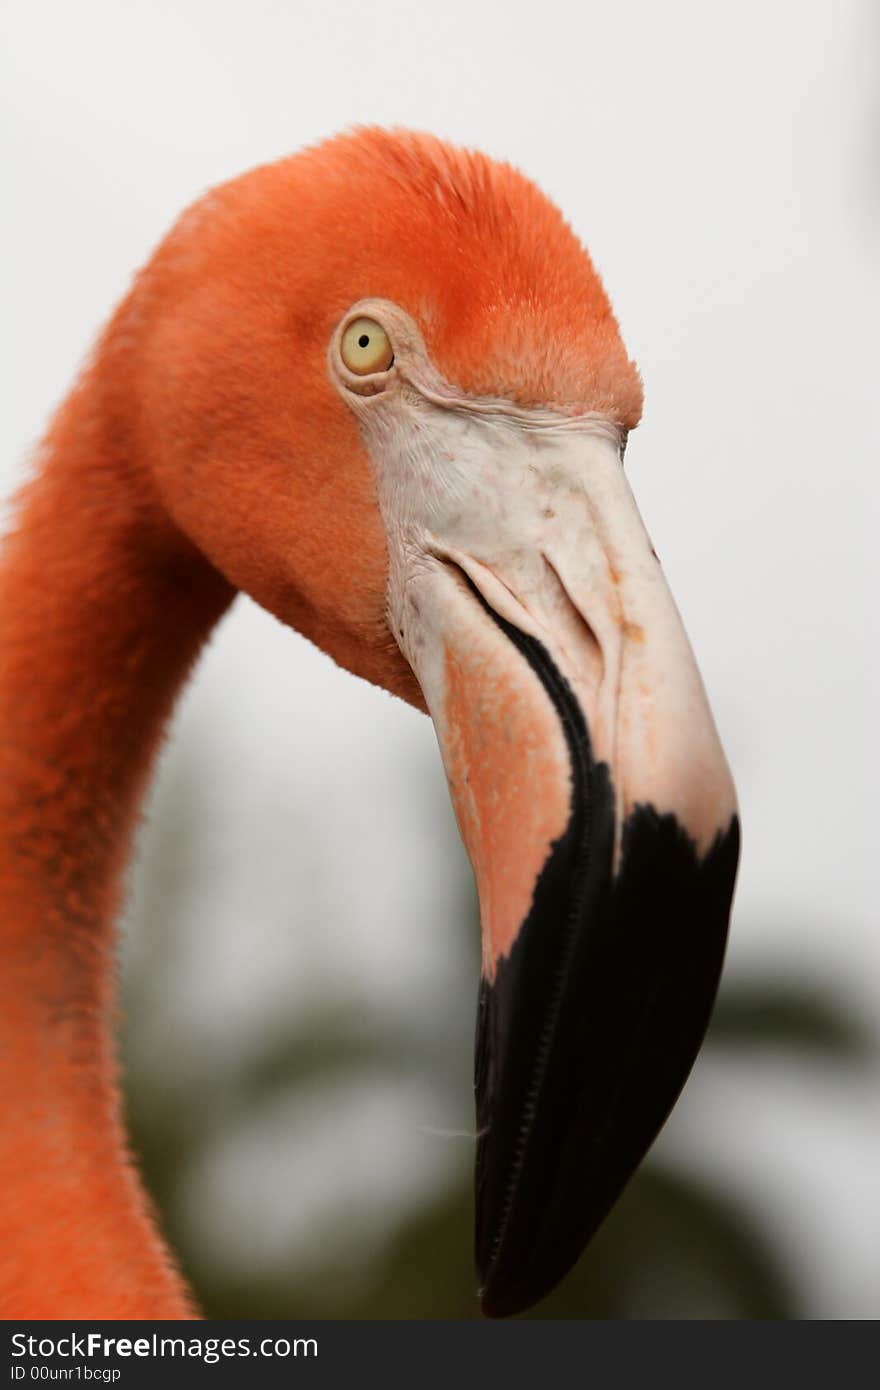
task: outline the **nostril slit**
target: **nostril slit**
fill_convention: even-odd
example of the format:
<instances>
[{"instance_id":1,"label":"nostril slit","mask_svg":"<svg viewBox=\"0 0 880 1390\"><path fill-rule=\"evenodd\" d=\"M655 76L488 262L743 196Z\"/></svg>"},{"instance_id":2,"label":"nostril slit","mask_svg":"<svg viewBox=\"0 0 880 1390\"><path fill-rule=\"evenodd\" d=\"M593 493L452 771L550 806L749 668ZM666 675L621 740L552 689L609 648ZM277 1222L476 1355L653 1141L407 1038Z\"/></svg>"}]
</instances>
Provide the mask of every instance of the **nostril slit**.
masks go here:
<instances>
[{"instance_id":1,"label":"nostril slit","mask_svg":"<svg viewBox=\"0 0 880 1390\"><path fill-rule=\"evenodd\" d=\"M477 598L483 608L489 607L472 579L458 562L449 556L431 551L436 559L459 586Z\"/></svg>"},{"instance_id":2,"label":"nostril slit","mask_svg":"<svg viewBox=\"0 0 880 1390\"><path fill-rule=\"evenodd\" d=\"M569 613L572 629L577 631L578 637L588 653L588 659L597 688L603 682L606 666L605 653L596 631L570 592L561 575L547 554L542 551L542 558L551 583L562 598L564 609ZM579 655L582 662L583 647Z\"/></svg>"}]
</instances>

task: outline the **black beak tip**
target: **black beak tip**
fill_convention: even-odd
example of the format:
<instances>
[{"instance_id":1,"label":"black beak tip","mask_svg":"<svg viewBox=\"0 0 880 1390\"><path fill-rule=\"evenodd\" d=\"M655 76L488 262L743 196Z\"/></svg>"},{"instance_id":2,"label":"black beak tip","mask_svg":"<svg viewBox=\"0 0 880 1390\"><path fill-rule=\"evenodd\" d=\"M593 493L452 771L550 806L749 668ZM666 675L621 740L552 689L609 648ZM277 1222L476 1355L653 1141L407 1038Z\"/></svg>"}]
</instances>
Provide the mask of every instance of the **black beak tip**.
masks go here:
<instances>
[{"instance_id":1,"label":"black beak tip","mask_svg":"<svg viewBox=\"0 0 880 1390\"><path fill-rule=\"evenodd\" d=\"M504 1319L525 1311L544 1295L527 1288L498 1285L493 1284L479 1289L480 1308L482 1315L490 1319Z\"/></svg>"},{"instance_id":2,"label":"black beak tip","mask_svg":"<svg viewBox=\"0 0 880 1390\"><path fill-rule=\"evenodd\" d=\"M540 1267L533 1265L512 1269L494 1268L487 1281L480 1285L478 1295L482 1315L490 1319L506 1319L527 1311L552 1292L576 1261L580 1253L580 1245L567 1251L561 1262L545 1263Z\"/></svg>"},{"instance_id":3,"label":"black beak tip","mask_svg":"<svg viewBox=\"0 0 880 1390\"><path fill-rule=\"evenodd\" d=\"M493 983L483 980L478 1014L476 1084L479 1132L476 1169L476 1248L481 1310L490 1319L519 1314L549 1293L574 1264L652 1144L680 1092L698 1052L711 1012L723 959L738 852L739 828L735 818L702 858L674 818L640 807L626 824L620 873L597 883L570 941L564 979L557 973L563 942L553 938L560 917L556 894L537 895L533 914L509 958L500 963Z\"/></svg>"}]
</instances>

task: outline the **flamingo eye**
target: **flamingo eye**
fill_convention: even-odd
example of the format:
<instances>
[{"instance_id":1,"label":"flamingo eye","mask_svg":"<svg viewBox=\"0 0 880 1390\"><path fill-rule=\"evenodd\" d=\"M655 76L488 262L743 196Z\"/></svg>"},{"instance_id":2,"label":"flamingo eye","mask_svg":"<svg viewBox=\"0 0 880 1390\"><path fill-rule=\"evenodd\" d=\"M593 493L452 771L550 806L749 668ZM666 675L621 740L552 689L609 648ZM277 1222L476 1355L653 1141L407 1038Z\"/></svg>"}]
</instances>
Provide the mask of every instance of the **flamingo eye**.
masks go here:
<instances>
[{"instance_id":1,"label":"flamingo eye","mask_svg":"<svg viewBox=\"0 0 880 1390\"><path fill-rule=\"evenodd\" d=\"M355 374L364 376L389 370L395 359L388 335L379 323L372 319L361 317L352 321L344 331L340 344L341 357L348 370Z\"/></svg>"}]
</instances>

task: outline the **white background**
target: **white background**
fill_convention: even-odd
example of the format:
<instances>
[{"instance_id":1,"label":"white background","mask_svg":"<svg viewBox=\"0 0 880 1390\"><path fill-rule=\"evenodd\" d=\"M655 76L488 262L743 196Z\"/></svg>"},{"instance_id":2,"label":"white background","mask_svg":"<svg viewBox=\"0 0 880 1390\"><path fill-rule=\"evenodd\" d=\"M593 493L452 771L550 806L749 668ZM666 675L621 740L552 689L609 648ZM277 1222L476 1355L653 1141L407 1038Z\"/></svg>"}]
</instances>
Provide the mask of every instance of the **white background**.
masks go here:
<instances>
[{"instance_id":1,"label":"white background","mask_svg":"<svg viewBox=\"0 0 880 1390\"><path fill-rule=\"evenodd\" d=\"M647 389L645 421L631 440L626 467L692 638L739 786L745 842L729 961L730 974L793 969L834 987L869 1021L880 1017L876 783L877 737L878 203L880 199L880 17L869 2L580 3L481 0L411 3L116 3L6 2L0 35L4 203L0 484L7 494L100 323L175 215L207 185L359 121L417 126L519 163L562 207L599 265ZM192 915L204 928L201 960L180 960L179 993L162 999L161 1028L189 1027L189 1052L233 1050L269 1009L297 1009L322 989L417 1013L442 987L450 900L443 887L457 849L452 822L441 836L417 808L443 784L428 721L350 677L243 601L217 636L179 716L161 779L170 787L180 758L198 762L201 882ZM661 1144L746 1185L801 1268L816 1316L868 1316L880 1309L880 1084L877 1077L717 1065L700 1067ZM331 1117L311 1122L296 1170L318 1207L341 1192ZM362 1132L393 1130L402 1101L399 1095L376 1098ZM386 1180L411 1183L413 1202L433 1179L427 1159ZM267 1243L284 1203L265 1175ZM309 890L310 922L297 922L297 896ZM242 1138L230 1169L253 1160ZM454 1005L469 1030L470 997ZM689 1121L699 1091L700 1133Z\"/></svg>"}]
</instances>

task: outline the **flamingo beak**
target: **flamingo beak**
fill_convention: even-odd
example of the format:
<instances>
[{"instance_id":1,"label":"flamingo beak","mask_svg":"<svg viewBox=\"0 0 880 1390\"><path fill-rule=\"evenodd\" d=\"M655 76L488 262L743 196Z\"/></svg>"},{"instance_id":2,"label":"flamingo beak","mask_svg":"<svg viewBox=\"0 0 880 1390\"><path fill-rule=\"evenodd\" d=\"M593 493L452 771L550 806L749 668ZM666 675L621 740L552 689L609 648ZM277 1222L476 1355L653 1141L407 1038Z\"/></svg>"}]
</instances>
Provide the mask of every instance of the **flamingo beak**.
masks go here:
<instances>
[{"instance_id":1,"label":"flamingo beak","mask_svg":"<svg viewBox=\"0 0 880 1390\"><path fill-rule=\"evenodd\" d=\"M688 641L626 481L616 441L564 428L502 456L495 436L468 476L479 479L479 493L422 534L419 552L408 545L394 615L434 720L457 818L474 868L481 907L482 963L476 1042L476 1257L482 1310L491 1317L518 1313L548 1293L574 1263L654 1140L687 1078L705 1033L721 970L738 855L738 827L734 789Z\"/></svg>"}]
</instances>

